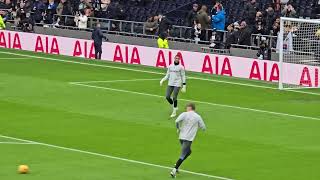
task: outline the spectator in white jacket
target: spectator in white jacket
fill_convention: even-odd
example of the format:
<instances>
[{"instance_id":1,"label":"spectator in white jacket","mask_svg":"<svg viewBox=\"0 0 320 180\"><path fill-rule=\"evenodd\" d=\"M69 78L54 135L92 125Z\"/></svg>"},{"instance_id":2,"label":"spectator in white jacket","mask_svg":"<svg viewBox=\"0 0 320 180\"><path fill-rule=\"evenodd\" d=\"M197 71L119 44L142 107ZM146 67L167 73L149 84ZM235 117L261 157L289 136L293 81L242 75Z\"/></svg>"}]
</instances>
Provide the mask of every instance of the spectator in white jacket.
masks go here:
<instances>
[{"instance_id":1,"label":"spectator in white jacket","mask_svg":"<svg viewBox=\"0 0 320 180\"><path fill-rule=\"evenodd\" d=\"M84 10L80 10L80 15L78 15L75 17L75 21L77 25L78 28L83 29L87 28L87 24L88 18L86 15Z\"/></svg>"}]
</instances>

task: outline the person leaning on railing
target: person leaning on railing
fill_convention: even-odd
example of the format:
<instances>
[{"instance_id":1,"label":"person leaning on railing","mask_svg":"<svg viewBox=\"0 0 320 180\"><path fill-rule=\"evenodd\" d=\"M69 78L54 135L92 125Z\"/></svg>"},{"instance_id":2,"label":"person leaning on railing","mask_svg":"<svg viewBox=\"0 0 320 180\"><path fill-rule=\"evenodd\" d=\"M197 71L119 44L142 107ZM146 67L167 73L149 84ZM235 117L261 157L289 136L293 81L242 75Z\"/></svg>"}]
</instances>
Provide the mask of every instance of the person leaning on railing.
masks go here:
<instances>
[{"instance_id":1,"label":"person leaning on railing","mask_svg":"<svg viewBox=\"0 0 320 180\"><path fill-rule=\"evenodd\" d=\"M146 21L144 25L145 31L146 34L149 35L155 35L156 32L158 28L158 16L150 16L147 21Z\"/></svg>"}]
</instances>

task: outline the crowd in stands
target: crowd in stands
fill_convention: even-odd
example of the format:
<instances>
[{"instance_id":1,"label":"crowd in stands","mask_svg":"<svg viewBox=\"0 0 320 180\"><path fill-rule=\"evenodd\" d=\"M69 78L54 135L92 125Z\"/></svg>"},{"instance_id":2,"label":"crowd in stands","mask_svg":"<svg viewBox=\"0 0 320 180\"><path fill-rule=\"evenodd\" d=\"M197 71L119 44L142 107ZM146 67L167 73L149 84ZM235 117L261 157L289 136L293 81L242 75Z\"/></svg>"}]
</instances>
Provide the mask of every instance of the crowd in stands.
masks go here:
<instances>
[{"instance_id":1,"label":"crowd in stands","mask_svg":"<svg viewBox=\"0 0 320 180\"><path fill-rule=\"evenodd\" d=\"M280 29L280 16L291 17L298 17L297 12L291 0L273 0L270 4L261 6L256 0L213 0L211 10L205 5L195 3L190 11L185 15L184 25L188 27L185 31L185 38L193 39L197 41L211 41L213 45L218 48L230 48L232 44L236 44L249 46L252 45L251 35L254 34L277 36ZM15 25L25 31L32 31L35 23L52 24L67 26L76 26L79 28L84 29L88 27L88 18L91 17L110 19L126 20L130 19L128 14L130 7L126 6L146 6L154 3L157 0L0 0L0 13L4 21L9 20L13 20ZM169 36L171 27L175 24L172 20L161 13L154 14L148 11L146 14L150 14L144 25L144 32L149 35L157 35L165 39ZM243 9L237 14L232 14L231 10L224 8L227 3L242 6L236 9ZM222 47L215 42L221 42L223 39L225 42ZM75 17L65 19L67 15ZM190 2L187 0L178 0L185 2ZM102 28L107 26L101 23ZM8 11L1 11L1 9L7 9ZM256 40L254 45L259 45ZM170 6L178 6L174 4Z\"/></svg>"}]
</instances>

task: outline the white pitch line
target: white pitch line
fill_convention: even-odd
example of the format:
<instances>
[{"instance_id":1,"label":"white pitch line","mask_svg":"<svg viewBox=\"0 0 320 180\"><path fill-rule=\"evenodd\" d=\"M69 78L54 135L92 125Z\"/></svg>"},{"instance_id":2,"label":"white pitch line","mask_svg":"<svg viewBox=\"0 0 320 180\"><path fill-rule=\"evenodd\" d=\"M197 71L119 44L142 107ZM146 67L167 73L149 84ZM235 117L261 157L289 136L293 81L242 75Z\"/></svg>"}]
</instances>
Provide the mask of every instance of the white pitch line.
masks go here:
<instances>
[{"instance_id":1,"label":"white pitch line","mask_svg":"<svg viewBox=\"0 0 320 180\"><path fill-rule=\"evenodd\" d=\"M18 58L20 57L13 58L15 57L3 57L5 58L0 58L0 60L7 60L14 59L12 60L19 59L27 59L27 57L21 58L22 57Z\"/></svg>"},{"instance_id":2,"label":"white pitch line","mask_svg":"<svg viewBox=\"0 0 320 180\"><path fill-rule=\"evenodd\" d=\"M109 83L124 82L129 82L144 81L151 81L160 80L160 78L155 78L153 79L131 79L117 80L113 80L97 81L88 81L74 82L70 82L71 84L86 83L86 84L91 83Z\"/></svg>"},{"instance_id":3,"label":"white pitch line","mask_svg":"<svg viewBox=\"0 0 320 180\"><path fill-rule=\"evenodd\" d=\"M298 118L315 120L320 121L320 118L306 116L289 114L285 113L276 112L264 110L262 110L250 108L236 106L221 104L214 103L196 100L188 99L182 99L180 98L179 100L188 102L192 102L201 104L205 104L215 106L230 108L244 110L262 113L277 115L292 117ZM90 85L78 83L70 83L70 84L78 86L90 87L91 88L101 89L113 91L120 92L135 94L147 96L160 98L164 98L164 97L159 95L153 94L144 93L133 91L118 89L105 87Z\"/></svg>"},{"instance_id":4,"label":"white pitch line","mask_svg":"<svg viewBox=\"0 0 320 180\"><path fill-rule=\"evenodd\" d=\"M154 167L165 169L172 169L172 167L164 166L150 163L122 158L114 156L98 153L82 150L71 148L55 145L34 141L18 138L2 135L0 135L0 137L15 140L22 141L28 143L33 143L35 144L53 148L58 149L86 154L96 156L112 159L128 162L138 164ZM182 172L194 175L223 180L236 180L234 179L223 177L217 176L201 173L194 172L186 170L180 170L180 172Z\"/></svg>"},{"instance_id":5,"label":"white pitch line","mask_svg":"<svg viewBox=\"0 0 320 180\"><path fill-rule=\"evenodd\" d=\"M164 73L157 72L153 71L151 71L136 69L121 67L106 65L100 64L84 63L86 62L71 61L60 59L55 58L45 57L30 55L21 54L17 53L7 52L1 52L0 50L0 53L5 54L9 54L14 55L31 58L43 59L48 60L61 62L68 63L85 65L99 67L114 69L124 70L129 71L145 73L153 74L164 75ZM190 78L198 80L209 81L220 83L236 85L250 87L260 88L265 89L269 89L278 90L278 88L276 88L268 86L259 85L244 83L240 83L228 81L219 80L203 78L195 77L190 77ZM320 94L316 93L314 93L301 91L283 90L289 92L305 94L312 95L320 95Z\"/></svg>"},{"instance_id":6,"label":"white pitch line","mask_svg":"<svg viewBox=\"0 0 320 180\"><path fill-rule=\"evenodd\" d=\"M37 143L25 142L0 142L0 144L7 144L20 145L34 144L38 144Z\"/></svg>"}]
</instances>

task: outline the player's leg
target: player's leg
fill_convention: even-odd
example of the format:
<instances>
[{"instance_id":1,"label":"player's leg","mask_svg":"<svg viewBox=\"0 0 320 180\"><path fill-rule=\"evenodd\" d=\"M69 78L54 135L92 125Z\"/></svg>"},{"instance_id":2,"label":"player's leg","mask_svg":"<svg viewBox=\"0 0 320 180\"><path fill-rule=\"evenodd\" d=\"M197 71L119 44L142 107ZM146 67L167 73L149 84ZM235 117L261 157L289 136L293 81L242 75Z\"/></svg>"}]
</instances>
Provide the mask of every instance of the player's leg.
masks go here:
<instances>
[{"instance_id":1,"label":"player's leg","mask_svg":"<svg viewBox=\"0 0 320 180\"><path fill-rule=\"evenodd\" d=\"M101 59L102 51L102 45L99 45L98 55L98 59Z\"/></svg>"},{"instance_id":2,"label":"player's leg","mask_svg":"<svg viewBox=\"0 0 320 180\"><path fill-rule=\"evenodd\" d=\"M173 103L173 99L172 101L171 95L174 90L174 87L172 86L168 86L166 92L166 98L170 105L171 104L172 106Z\"/></svg>"},{"instance_id":3,"label":"player's leg","mask_svg":"<svg viewBox=\"0 0 320 180\"><path fill-rule=\"evenodd\" d=\"M173 112L171 116L171 117L175 117L178 109L178 96L180 91L180 87L174 87L173 92Z\"/></svg>"},{"instance_id":4,"label":"player's leg","mask_svg":"<svg viewBox=\"0 0 320 180\"><path fill-rule=\"evenodd\" d=\"M174 168L171 172L171 176L174 178L176 177L176 173L177 173L179 168L184 161L190 156L192 152L191 149L192 141L180 140L181 146L181 153L180 157L176 163Z\"/></svg>"},{"instance_id":5,"label":"player's leg","mask_svg":"<svg viewBox=\"0 0 320 180\"><path fill-rule=\"evenodd\" d=\"M94 43L95 53L95 59L98 59L98 50L97 45L98 44Z\"/></svg>"}]
</instances>

